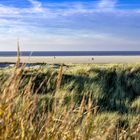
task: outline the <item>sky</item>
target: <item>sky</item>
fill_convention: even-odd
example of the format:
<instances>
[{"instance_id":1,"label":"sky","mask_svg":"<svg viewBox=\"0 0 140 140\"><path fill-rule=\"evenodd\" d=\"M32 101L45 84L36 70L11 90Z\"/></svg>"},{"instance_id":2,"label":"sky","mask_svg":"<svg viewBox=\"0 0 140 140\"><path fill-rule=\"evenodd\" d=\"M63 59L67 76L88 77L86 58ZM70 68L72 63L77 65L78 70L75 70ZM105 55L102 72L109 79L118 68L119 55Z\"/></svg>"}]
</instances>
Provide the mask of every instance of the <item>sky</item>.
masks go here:
<instances>
[{"instance_id":1,"label":"sky","mask_svg":"<svg viewBox=\"0 0 140 140\"><path fill-rule=\"evenodd\" d=\"M15 51L17 48L16 43L19 38L20 43L20 47L22 51L140 51L140 0L0 0L0 51Z\"/></svg>"}]
</instances>

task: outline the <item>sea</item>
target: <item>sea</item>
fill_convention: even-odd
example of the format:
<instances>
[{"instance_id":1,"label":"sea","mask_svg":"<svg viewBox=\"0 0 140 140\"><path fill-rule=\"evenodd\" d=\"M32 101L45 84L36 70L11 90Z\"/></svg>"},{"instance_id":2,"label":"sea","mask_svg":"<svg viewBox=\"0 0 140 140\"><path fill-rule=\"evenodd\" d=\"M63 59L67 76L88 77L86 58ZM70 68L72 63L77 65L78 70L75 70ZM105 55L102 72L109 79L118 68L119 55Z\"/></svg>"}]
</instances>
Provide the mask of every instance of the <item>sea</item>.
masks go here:
<instances>
[{"instance_id":1,"label":"sea","mask_svg":"<svg viewBox=\"0 0 140 140\"><path fill-rule=\"evenodd\" d=\"M34 52L28 51L21 51L20 54L22 56L34 56L38 57L45 56L43 57L48 56L140 56L140 51L32 51ZM0 57L15 57L17 56L17 52L15 51L0 51ZM0 63L0 68L8 67L13 64L4 63Z\"/></svg>"},{"instance_id":2,"label":"sea","mask_svg":"<svg viewBox=\"0 0 140 140\"><path fill-rule=\"evenodd\" d=\"M31 52L27 51L25 52L20 52L21 56L39 56L37 57L42 56L136 56L140 55L140 51L35 51ZM0 51L0 57L12 57L17 56L17 52L15 51Z\"/></svg>"}]
</instances>

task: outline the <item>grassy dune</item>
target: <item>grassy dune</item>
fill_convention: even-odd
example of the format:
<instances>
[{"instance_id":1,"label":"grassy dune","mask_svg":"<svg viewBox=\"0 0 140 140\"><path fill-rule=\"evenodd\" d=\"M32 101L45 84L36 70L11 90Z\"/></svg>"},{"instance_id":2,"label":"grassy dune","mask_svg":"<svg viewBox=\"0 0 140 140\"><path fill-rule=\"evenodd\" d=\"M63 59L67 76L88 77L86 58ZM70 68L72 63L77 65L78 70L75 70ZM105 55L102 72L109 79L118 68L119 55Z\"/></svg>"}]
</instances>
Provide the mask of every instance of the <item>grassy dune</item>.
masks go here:
<instances>
[{"instance_id":1,"label":"grassy dune","mask_svg":"<svg viewBox=\"0 0 140 140\"><path fill-rule=\"evenodd\" d=\"M38 69L18 68L0 70L0 135L0 139L23 139L28 140L32 139L51 140L95 140L111 140L140 139L140 64L129 65L89 65L73 65L61 66L57 69L52 67L46 68L43 67Z\"/></svg>"}]
</instances>

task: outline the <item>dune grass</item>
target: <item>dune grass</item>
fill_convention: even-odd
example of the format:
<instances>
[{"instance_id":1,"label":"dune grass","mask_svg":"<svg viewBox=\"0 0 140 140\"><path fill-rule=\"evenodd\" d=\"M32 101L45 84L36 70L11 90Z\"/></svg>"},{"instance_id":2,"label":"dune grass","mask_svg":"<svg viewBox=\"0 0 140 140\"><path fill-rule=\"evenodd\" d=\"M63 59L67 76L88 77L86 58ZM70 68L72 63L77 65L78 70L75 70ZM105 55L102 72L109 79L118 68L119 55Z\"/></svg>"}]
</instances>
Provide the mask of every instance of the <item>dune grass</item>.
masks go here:
<instances>
[{"instance_id":1,"label":"dune grass","mask_svg":"<svg viewBox=\"0 0 140 140\"><path fill-rule=\"evenodd\" d=\"M0 139L28 140L32 139L45 140L95 140L111 140L140 139L140 64L134 65L71 65L65 66L61 65L60 69L48 68L43 67L43 68L37 69L25 68L24 66L17 68L0 70Z\"/></svg>"}]
</instances>

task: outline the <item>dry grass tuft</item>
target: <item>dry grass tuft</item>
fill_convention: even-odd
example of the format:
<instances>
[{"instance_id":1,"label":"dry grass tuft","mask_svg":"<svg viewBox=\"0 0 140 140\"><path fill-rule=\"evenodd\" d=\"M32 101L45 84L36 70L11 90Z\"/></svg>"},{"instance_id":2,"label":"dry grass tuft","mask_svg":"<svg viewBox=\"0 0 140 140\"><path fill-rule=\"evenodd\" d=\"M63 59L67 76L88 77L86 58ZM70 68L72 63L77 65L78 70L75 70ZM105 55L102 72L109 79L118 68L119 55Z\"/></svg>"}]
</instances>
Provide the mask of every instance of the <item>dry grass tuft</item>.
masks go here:
<instances>
[{"instance_id":1,"label":"dry grass tuft","mask_svg":"<svg viewBox=\"0 0 140 140\"><path fill-rule=\"evenodd\" d=\"M18 68L20 64L20 50L19 39L17 42L17 55L16 68Z\"/></svg>"},{"instance_id":2,"label":"dry grass tuft","mask_svg":"<svg viewBox=\"0 0 140 140\"><path fill-rule=\"evenodd\" d=\"M56 87L56 91L60 88L63 74L63 64L61 64L58 75Z\"/></svg>"}]
</instances>

